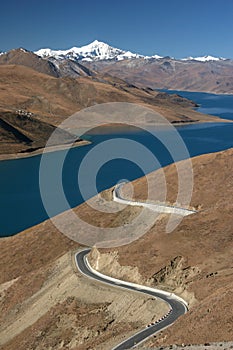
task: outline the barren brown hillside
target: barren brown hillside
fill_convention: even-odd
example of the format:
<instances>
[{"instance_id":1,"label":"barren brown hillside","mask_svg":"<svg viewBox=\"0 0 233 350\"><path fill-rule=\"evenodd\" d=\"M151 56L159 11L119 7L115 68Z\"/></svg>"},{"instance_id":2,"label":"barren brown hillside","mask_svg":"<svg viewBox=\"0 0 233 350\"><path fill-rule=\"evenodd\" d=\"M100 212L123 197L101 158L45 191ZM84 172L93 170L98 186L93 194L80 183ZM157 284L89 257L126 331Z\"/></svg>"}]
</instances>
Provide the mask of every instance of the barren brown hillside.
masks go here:
<instances>
[{"instance_id":1,"label":"barren brown hillside","mask_svg":"<svg viewBox=\"0 0 233 350\"><path fill-rule=\"evenodd\" d=\"M22 151L31 151L34 149L43 147L45 143L55 126L60 124L65 118L87 107L97 104L109 102L128 102L142 105L162 114L169 120L175 123L211 121L219 121L219 118L204 115L193 110L194 103L184 98L155 92L150 89L138 88L120 79L114 78L108 75L102 76L71 78L58 78L53 76L44 68L44 64L49 63L45 60L41 61L37 56L30 53L23 53L23 57L26 56L34 69L21 65L14 65L0 64L0 127L1 131L0 150L0 154L18 153ZM26 111L26 115L19 114L19 110ZM27 113L33 113L29 119ZM45 71L46 75L37 71Z\"/></svg>"},{"instance_id":2,"label":"barren brown hillside","mask_svg":"<svg viewBox=\"0 0 233 350\"><path fill-rule=\"evenodd\" d=\"M74 253L80 246L60 234L50 221L47 221L13 237L0 239L1 256L0 271L1 271L0 298L1 315L0 319L1 349L10 350L23 349L68 349L85 350L89 348L100 349L108 349L147 324L148 320L155 320L168 311L168 306L161 302L137 294L110 288L88 280L77 272L74 262Z\"/></svg>"},{"instance_id":3,"label":"barren brown hillside","mask_svg":"<svg viewBox=\"0 0 233 350\"><path fill-rule=\"evenodd\" d=\"M14 49L0 56L0 65L19 65L28 67L33 69L41 73L47 74L54 77L58 77L59 73L55 65L50 62L45 60L34 54L34 53L21 48L17 49Z\"/></svg>"},{"instance_id":4,"label":"barren brown hillside","mask_svg":"<svg viewBox=\"0 0 233 350\"><path fill-rule=\"evenodd\" d=\"M181 117L187 116L187 121L199 121L220 120L217 118L204 115L196 112L192 109L195 105L181 97L174 100L174 97L170 97L164 98L164 95L159 94L149 89L141 89L114 78L108 77L101 82L101 78L81 77L79 79L67 78L56 78L36 71L27 67L16 65L2 65L0 68L0 87L1 91L0 98L0 109L5 110L26 109L34 113L47 122L54 124L58 124L66 117L84 108L98 103L113 102L129 102L141 104L160 112L171 121L179 121Z\"/></svg>"},{"instance_id":5,"label":"barren brown hillside","mask_svg":"<svg viewBox=\"0 0 233 350\"><path fill-rule=\"evenodd\" d=\"M232 202L233 192L233 177L232 173L233 161L233 149L226 151L193 158L194 180L194 190L191 205L201 208L199 212L183 219L182 223L170 234L165 233L166 218L164 217L141 239L130 245L118 249L119 261L121 265L137 266L142 276L152 284L168 290L174 290L185 298L192 300L193 305L188 313L179 320L170 328L158 337L158 341L150 341L149 344L159 345L163 344L194 344L217 341L233 340L233 317L231 303L232 299L233 273L233 261L232 257L233 243L233 206ZM176 198L176 167L172 165L165 169L168 188L168 200L173 203ZM146 185L145 179L135 180L135 198L143 198ZM156 172L151 174L156 184Z\"/></svg>"},{"instance_id":6,"label":"barren brown hillside","mask_svg":"<svg viewBox=\"0 0 233 350\"><path fill-rule=\"evenodd\" d=\"M130 60L125 60L117 62L93 62L87 65L91 68L103 73L108 73L123 79L134 84L148 86L152 88L180 90L201 91L219 93L233 93L233 65L232 60L214 61L207 62L189 61L174 60L169 57L165 57L158 60L154 59L146 60L142 59Z\"/></svg>"},{"instance_id":7,"label":"barren brown hillside","mask_svg":"<svg viewBox=\"0 0 233 350\"><path fill-rule=\"evenodd\" d=\"M232 183L233 149L226 151L193 158L194 180L194 191L191 205L202 207L198 213L185 218L176 230L169 234L164 232L167 218L164 214L151 230L140 239L129 245L117 249L101 250L99 265L107 273L130 280L132 279L173 291L190 301L190 311L182 317L170 328L148 342L145 347L175 344L195 344L218 341L232 340L232 306L233 263L232 259L233 237L233 205L231 201L233 189ZM87 280L80 276L76 276L72 256L78 245L61 235L49 220L15 236L0 240L1 258L1 305L2 315L1 338L5 343L3 349L42 349L52 347L52 349L65 348L80 350L89 348L96 349L108 349L129 334L157 317L164 310L162 305L152 305L150 300L144 301L135 295L114 290ZM128 207L119 213L108 215L90 209L86 203L74 209L77 214L88 221L103 226L114 226L127 222L138 214L139 208ZM175 198L176 167L172 165L164 169L168 185L168 200L172 202ZM135 181L135 196L143 199L145 191L145 179ZM111 199L111 192L106 191L104 195L106 199ZM156 172L149 175L156 181L157 177ZM96 254L92 254L92 264Z\"/></svg>"},{"instance_id":8,"label":"barren brown hillside","mask_svg":"<svg viewBox=\"0 0 233 350\"><path fill-rule=\"evenodd\" d=\"M46 60L38 56L32 52L21 48L17 49L13 49L1 55L0 56L0 65L18 65L27 67L31 68L40 73L48 74L49 75L55 77L69 76L73 77L84 76L88 76L95 75L95 73L91 71L78 62L76 62L69 60Z\"/></svg>"},{"instance_id":9,"label":"barren brown hillside","mask_svg":"<svg viewBox=\"0 0 233 350\"><path fill-rule=\"evenodd\" d=\"M41 152L45 146L47 141L52 133L56 130L54 126L37 118L29 112L7 112L2 111L0 114L0 157L4 159L17 153L19 157L36 152ZM62 147L66 144L73 143L75 140L75 145L82 145L86 143L86 141L80 139L61 129L57 129L58 135L51 146Z\"/></svg>"}]
</instances>

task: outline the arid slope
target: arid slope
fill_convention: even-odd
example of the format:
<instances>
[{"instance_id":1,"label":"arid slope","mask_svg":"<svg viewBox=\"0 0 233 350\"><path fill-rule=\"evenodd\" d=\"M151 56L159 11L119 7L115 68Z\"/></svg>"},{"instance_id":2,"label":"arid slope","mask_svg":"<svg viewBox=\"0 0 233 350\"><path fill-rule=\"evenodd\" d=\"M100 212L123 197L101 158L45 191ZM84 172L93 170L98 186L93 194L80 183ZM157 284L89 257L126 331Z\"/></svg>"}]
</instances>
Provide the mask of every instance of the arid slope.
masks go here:
<instances>
[{"instance_id":1,"label":"arid slope","mask_svg":"<svg viewBox=\"0 0 233 350\"><path fill-rule=\"evenodd\" d=\"M148 88L139 88L119 78L115 78L108 74L97 74L91 71L77 63L70 61L60 62L63 70L80 70L80 74L64 76L59 74L52 62L45 60L30 52L19 49L0 56L0 128L1 132L0 149L0 154L13 154L23 151L23 152L43 146L48 138L52 131L51 125L57 126L69 116L88 107L98 104L110 102L128 102L149 108L159 113L173 123L185 123L209 121L220 121L220 118L204 115L193 110L196 104L179 96L171 96L164 93L158 93ZM26 117L18 113L26 110ZM27 113L32 113L33 118L27 118Z\"/></svg>"},{"instance_id":2,"label":"arid slope","mask_svg":"<svg viewBox=\"0 0 233 350\"><path fill-rule=\"evenodd\" d=\"M88 64L89 67L103 73L107 73L123 79L134 84L148 86L152 88L180 90L201 91L208 92L233 94L233 60L212 61L206 62L174 60L169 57L165 57L158 60L154 59L146 60L142 59L130 60L125 60L117 62L100 61Z\"/></svg>"},{"instance_id":3,"label":"arid slope","mask_svg":"<svg viewBox=\"0 0 233 350\"><path fill-rule=\"evenodd\" d=\"M159 341L149 343L156 345L190 343L195 344L208 342L232 340L232 330L233 310L231 305L233 297L233 262L232 258L233 240L233 204L231 200L233 196L233 177L232 173L233 161L233 149L230 150L193 158L194 182L194 188L191 205L199 209L198 213L185 218L179 226L171 233L165 233L167 219L164 215L147 234L135 242L127 246L118 248L118 260L121 266L126 265L137 266L140 273L144 280L166 290L172 290L191 301L191 310L179 320L161 336L157 337ZM172 165L164 169L166 177L168 194L167 199L172 203L176 201L177 183L176 167ZM135 198L145 198L146 178L135 181ZM158 177L159 172L150 174L158 191L160 187ZM186 171L185 161L182 171Z\"/></svg>"},{"instance_id":4,"label":"arid slope","mask_svg":"<svg viewBox=\"0 0 233 350\"><path fill-rule=\"evenodd\" d=\"M233 149L226 151L193 158L194 180L194 190L191 205L201 209L197 214L184 218L182 223L171 233L165 233L167 217L163 215L149 232L140 239L129 245L113 249L102 249L98 267L106 273L141 283L145 283L176 292L190 302L190 311L161 335L151 339L146 346L173 344L192 344L232 340L232 296L233 276L232 259L233 237L233 205L230 199L233 195L232 177ZM39 350L50 346L54 349L66 346L71 349L85 349L89 346L96 349L107 349L134 330L157 318L164 310L162 305L152 306L150 301L145 301L129 293L123 294L92 282L88 282L84 277L76 276L72 256L78 245L60 234L49 220L18 235L0 240L1 257L1 290L2 330L1 338L6 342L2 349L16 349L35 348ZM83 204L75 209L76 214L91 223L106 227L124 224L135 217L140 212L139 208L128 207L117 214L100 213ZM164 169L168 186L168 201L173 202L176 197L176 167L172 165ZM146 180L143 178L135 181L135 198L145 198ZM154 183L159 186L158 172L150 174L154 179ZM107 200L111 199L111 192L107 191L103 195ZM92 264L94 264L96 253L92 253ZM185 162L182 171L186 171Z\"/></svg>"}]
</instances>

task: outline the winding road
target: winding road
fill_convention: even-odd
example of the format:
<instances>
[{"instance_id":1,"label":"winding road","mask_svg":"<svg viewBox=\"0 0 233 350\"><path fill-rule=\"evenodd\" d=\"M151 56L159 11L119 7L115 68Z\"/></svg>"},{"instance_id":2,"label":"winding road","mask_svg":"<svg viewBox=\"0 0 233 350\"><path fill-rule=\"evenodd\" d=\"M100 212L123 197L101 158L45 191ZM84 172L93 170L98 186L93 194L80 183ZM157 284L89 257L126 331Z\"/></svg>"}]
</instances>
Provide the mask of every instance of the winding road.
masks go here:
<instances>
[{"instance_id":1,"label":"winding road","mask_svg":"<svg viewBox=\"0 0 233 350\"><path fill-rule=\"evenodd\" d=\"M121 188L127 182L121 182L114 187L113 192L113 201L123 204L127 205L136 206L141 206L149 209L155 212L171 214L174 214L182 216L187 216L195 213L198 211L189 209L176 206L168 205L164 203L157 203L143 202L130 200L123 198L120 192L121 192Z\"/></svg>"},{"instance_id":2,"label":"winding road","mask_svg":"<svg viewBox=\"0 0 233 350\"><path fill-rule=\"evenodd\" d=\"M188 309L187 304L184 300L172 293L165 292L160 290L124 281L117 279L104 275L97 271L92 268L88 262L87 255L90 251L90 249L85 249L75 254L75 260L77 267L81 273L87 277L112 286L120 288L123 288L146 294L155 298L159 298L163 300L170 305L170 312L161 319L154 324L147 327L142 330L124 341L116 346L111 350L124 350L129 349L135 346L144 341L149 337L171 325L177 320L177 318L186 313Z\"/></svg>"}]
</instances>

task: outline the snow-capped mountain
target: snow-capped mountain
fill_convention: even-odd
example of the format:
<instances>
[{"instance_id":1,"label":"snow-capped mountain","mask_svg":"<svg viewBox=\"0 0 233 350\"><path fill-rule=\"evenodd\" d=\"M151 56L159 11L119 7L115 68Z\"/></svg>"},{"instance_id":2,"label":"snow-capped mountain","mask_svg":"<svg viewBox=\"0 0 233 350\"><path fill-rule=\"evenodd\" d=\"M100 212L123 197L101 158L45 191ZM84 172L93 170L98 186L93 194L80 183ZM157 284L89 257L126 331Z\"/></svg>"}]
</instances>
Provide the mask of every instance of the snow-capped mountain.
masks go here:
<instances>
[{"instance_id":1,"label":"snow-capped mountain","mask_svg":"<svg viewBox=\"0 0 233 350\"><path fill-rule=\"evenodd\" d=\"M96 40L91 43L87 45L80 47L73 47L67 50L53 50L49 48L43 48L33 53L43 58L54 58L60 60L69 59L75 61L83 61L89 62L106 60L117 61L136 59L141 58L147 60L159 60L165 58L156 54L152 56L146 56L136 53L134 53L113 47L101 41ZM226 60L225 58L220 57L216 57L209 55L198 57L189 57L181 59L181 61L193 61L204 62ZM169 59L176 60L175 58L171 58Z\"/></svg>"},{"instance_id":2,"label":"snow-capped mountain","mask_svg":"<svg viewBox=\"0 0 233 350\"><path fill-rule=\"evenodd\" d=\"M69 59L77 61L78 60L90 62L94 61L107 60L122 61L120 60L143 58L148 59L152 58L155 59L159 59L163 57L157 55L151 56L145 56L127 51L121 49L115 48L103 42L96 40L91 43L87 45L80 47L74 47L70 49L66 50L52 50L48 48L38 50L38 51L33 52L41 57L46 58L52 57L58 59Z\"/></svg>"},{"instance_id":3,"label":"snow-capped mountain","mask_svg":"<svg viewBox=\"0 0 233 350\"><path fill-rule=\"evenodd\" d=\"M205 55L207 56L194 57L190 57L192 56L185 58L181 59L184 61L196 61L203 62L214 61L227 60L224 58L220 57L216 57L209 55Z\"/></svg>"},{"instance_id":4,"label":"snow-capped mountain","mask_svg":"<svg viewBox=\"0 0 233 350\"><path fill-rule=\"evenodd\" d=\"M168 56L163 57L158 55L147 56L116 48L104 43L96 40L88 45L80 47L76 47L66 50L41 49L33 53L22 48L14 49L4 53L0 53L0 65L22 65L35 70L41 73L50 75L54 77L69 77L73 78L84 77L88 77L91 79L99 79L102 83L105 78L110 76L124 80L133 85L146 87L164 89L202 91L212 91L218 93L232 93L233 89L232 77L233 75L233 60L209 55L198 57L190 57L179 59Z\"/></svg>"},{"instance_id":5,"label":"snow-capped mountain","mask_svg":"<svg viewBox=\"0 0 233 350\"><path fill-rule=\"evenodd\" d=\"M80 47L74 47L70 49L66 50L52 50L48 48L38 50L34 53L44 58L47 57L53 57L57 59L66 59L87 61L110 60L114 60L118 61L126 59L130 59L139 58L144 56L128 51L120 50L122 49L115 48L103 42L96 40L91 43L87 45Z\"/></svg>"}]
</instances>

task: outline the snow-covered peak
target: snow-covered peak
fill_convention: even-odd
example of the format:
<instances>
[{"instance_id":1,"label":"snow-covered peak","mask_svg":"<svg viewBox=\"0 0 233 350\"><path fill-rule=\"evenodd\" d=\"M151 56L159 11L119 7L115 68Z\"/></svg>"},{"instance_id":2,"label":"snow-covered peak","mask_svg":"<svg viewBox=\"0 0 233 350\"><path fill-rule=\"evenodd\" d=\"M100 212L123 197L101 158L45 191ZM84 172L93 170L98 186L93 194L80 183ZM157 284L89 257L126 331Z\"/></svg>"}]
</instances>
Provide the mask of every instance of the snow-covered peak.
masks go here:
<instances>
[{"instance_id":1,"label":"snow-covered peak","mask_svg":"<svg viewBox=\"0 0 233 350\"><path fill-rule=\"evenodd\" d=\"M164 56L160 56L156 54L152 56L151 57L151 58L158 59L162 59L163 57Z\"/></svg>"},{"instance_id":2,"label":"snow-covered peak","mask_svg":"<svg viewBox=\"0 0 233 350\"><path fill-rule=\"evenodd\" d=\"M67 50L53 50L49 48L42 48L44 49L39 49L39 50L34 52L35 54L44 58L47 57L53 57L57 59L61 58L61 56L65 56L67 54Z\"/></svg>"},{"instance_id":3,"label":"snow-covered peak","mask_svg":"<svg viewBox=\"0 0 233 350\"><path fill-rule=\"evenodd\" d=\"M155 55L149 56L143 56L145 60L149 60L153 59L158 60L164 58L163 56L160 56L156 54Z\"/></svg>"},{"instance_id":4,"label":"snow-covered peak","mask_svg":"<svg viewBox=\"0 0 233 350\"><path fill-rule=\"evenodd\" d=\"M20 47L19 49L21 52L28 53L29 51L24 48Z\"/></svg>"},{"instance_id":5,"label":"snow-covered peak","mask_svg":"<svg viewBox=\"0 0 233 350\"><path fill-rule=\"evenodd\" d=\"M67 50L52 50L48 48L38 50L34 53L42 57L53 57L57 59L62 59L67 58L75 60L89 61L106 60L119 60L136 58L143 57L142 55L136 54L129 51L125 51L111 46L103 42L96 40L91 43L87 45L80 47L73 47Z\"/></svg>"},{"instance_id":6,"label":"snow-covered peak","mask_svg":"<svg viewBox=\"0 0 233 350\"><path fill-rule=\"evenodd\" d=\"M21 48L12 49L8 51L3 52L3 51L0 52L0 56L5 55L6 55L10 52L15 53L20 52L27 53L31 52L29 51L24 48L20 47Z\"/></svg>"},{"instance_id":7,"label":"snow-covered peak","mask_svg":"<svg viewBox=\"0 0 233 350\"><path fill-rule=\"evenodd\" d=\"M210 55L205 55L207 56L193 57L188 57L181 60L186 61L191 61L189 60L202 62L215 61L225 60L227 59L212 56Z\"/></svg>"},{"instance_id":8,"label":"snow-covered peak","mask_svg":"<svg viewBox=\"0 0 233 350\"><path fill-rule=\"evenodd\" d=\"M73 47L69 49L65 50L53 50L49 48L43 48L33 53L44 58L54 58L58 60L61 59L70 59L76 61L84 61L88 62L106 60L111 60L118 61L135 59L139 58L147 60L157 60L165 58L156 54L151 56L146 56L113 47L103 42L96 40L87 45L80 47ZM207 62L214 61L227 60L224 58L211 56L210 54L205 56L195 57L189 57L181 59L181 61L190 61ZM174 59L173 57L169 57L170 59Z\"/></svg>"}]
</instances>

